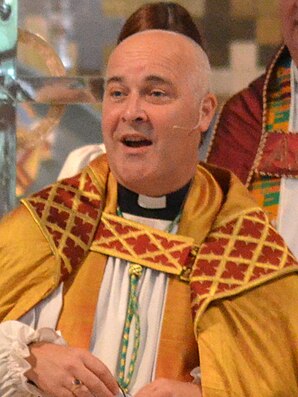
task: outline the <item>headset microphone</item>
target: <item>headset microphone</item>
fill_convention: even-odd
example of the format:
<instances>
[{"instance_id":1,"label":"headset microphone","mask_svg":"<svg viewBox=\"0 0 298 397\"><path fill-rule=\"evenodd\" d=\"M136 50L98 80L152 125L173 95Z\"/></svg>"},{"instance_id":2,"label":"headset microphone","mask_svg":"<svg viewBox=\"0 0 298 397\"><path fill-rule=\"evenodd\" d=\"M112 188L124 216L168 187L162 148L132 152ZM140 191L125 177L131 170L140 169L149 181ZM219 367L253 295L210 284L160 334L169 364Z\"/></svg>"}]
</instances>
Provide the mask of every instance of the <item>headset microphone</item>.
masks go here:
<instances>
[{"instance_id":1,"label":"headset microphone","mask_svg":"<svg viewBox=\"0 0 298 397\"><path fill-rule=\"evenodd\" d=\"M189 131L189 135L200 125L202 114L202 107L203 105L201 101L201 103L199 113L199 117L198 121L193 128L189 130L189 128L184 127L177 125L175 125L171 128L176 129L180 129L184 130Z\"/></svg>"},{"instance_id":2,"label":"headset microphone","mask_svg":"<svg viewBox=\"0 0 298 397\"><path fill-rule=\"evenodd\" d=\"M175 125L171 128L176 129L180 129L188 131L187 130L191 131L190 132L190 133L194 130L199 126L201 121L201 116L195 126L191 129L189 130L189 128L184 127L177 125Z\"/></svg>"}]
</instances>

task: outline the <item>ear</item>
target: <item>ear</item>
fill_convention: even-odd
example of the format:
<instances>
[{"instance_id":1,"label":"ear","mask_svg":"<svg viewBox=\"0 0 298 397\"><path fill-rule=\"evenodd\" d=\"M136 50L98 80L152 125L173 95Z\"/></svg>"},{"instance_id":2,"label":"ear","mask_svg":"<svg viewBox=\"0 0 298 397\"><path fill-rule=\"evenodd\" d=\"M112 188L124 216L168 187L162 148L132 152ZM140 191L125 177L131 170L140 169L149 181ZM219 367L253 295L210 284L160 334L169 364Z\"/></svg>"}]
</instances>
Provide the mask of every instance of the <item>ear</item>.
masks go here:
<instances>
[{"instance_id":1,"label":"ear","mask_svg":"<svg viewBox=\"0 0 298 397\"><path fill-rule=\"evenodd\" d=\"M214 94L210 93L209 93L202 99L200 109L200 117L201 119L199 127L201 132L206 132L210 124L215 113L215 112L217 105L217 100Z\"/></svg>"}]
</instances>

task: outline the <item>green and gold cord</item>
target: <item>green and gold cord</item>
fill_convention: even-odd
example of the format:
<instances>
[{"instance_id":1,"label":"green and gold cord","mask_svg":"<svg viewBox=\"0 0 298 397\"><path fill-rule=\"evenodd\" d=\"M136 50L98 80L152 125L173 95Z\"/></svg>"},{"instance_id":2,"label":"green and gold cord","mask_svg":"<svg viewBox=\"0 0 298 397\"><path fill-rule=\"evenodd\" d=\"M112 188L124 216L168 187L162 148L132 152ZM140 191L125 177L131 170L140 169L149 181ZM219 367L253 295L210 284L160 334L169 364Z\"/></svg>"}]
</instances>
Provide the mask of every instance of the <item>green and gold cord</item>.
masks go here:
<instances>
[{"instance_id":1,"label":"green and gold cord","mask_svg":"<svg viewBox=\"0 0 298 397\"><path fill-rule=\"evenodd\" d=\"M121 387L127 392L130 383L134 372L137 355L140 343L140 323L138 303L137 289L138 285L138 281L142 273L142 266L137 264L130 264L129 267L130 284L129 289L129 299L127 309L126 317L121 345L119 365L118 376L118 381ZM126 361L129 338L130 333L131 329L131 323L134 316L135 318L135 332L134 336L133 349L128 369L127 374L125 374Z\"/></svg>"},{"instance_id":2,"label":"green and gold cord","mask_svg":"<svg viewBox=\"0 0 298 397\"><path fill-rule=\"evenodd\" d=\"M129 297L128 302L125 322L121 344L120 351L118 371L118 382L121 388L127 393L135 368L140 341L140 324L139 309L137 287L138 289L138 282L142 274L143 267L138 264L130 263L128 271L130 279L129 292ZM131 330L131 324L134 317L135 317L135 329L133 341L133 349L127 373L125 372L126 367L127 351L128 349L129 337ZM181 212L175 217L166 230L170 233L178 223L180 219ZM123 216L121 210L117 207L117 216Z\"/></svg>"}]
</instances>

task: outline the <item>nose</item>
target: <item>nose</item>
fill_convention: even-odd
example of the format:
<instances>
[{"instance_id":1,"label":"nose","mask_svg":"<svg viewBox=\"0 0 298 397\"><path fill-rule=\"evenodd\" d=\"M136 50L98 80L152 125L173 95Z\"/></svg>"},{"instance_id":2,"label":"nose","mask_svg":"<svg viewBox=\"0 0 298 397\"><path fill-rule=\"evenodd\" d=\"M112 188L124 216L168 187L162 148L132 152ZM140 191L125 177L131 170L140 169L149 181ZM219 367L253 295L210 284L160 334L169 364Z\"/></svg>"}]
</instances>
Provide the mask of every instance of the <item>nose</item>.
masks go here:
<instances>
[{"instance_id":1,"label":"nose","mask_svg":"<svg viewBox=\"0 0 298 397\"><path fill-rule=\"evenodd\" d=\"M143 103L142 99L139 95L135 94L130 94L127 98L125 102L125 105L122 116L122 120L128 122L142 122L147 120L147 115L143 107Z\"/></svg>"}]
</instances>

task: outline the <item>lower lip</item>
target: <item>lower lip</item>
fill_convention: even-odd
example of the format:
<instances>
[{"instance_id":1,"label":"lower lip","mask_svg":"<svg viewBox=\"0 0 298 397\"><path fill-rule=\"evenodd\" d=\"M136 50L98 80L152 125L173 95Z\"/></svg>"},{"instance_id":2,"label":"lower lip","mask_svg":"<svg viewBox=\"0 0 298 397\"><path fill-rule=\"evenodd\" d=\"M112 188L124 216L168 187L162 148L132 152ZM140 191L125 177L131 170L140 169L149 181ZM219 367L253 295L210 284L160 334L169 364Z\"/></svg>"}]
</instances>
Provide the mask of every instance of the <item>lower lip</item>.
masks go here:
<instances>
[{"instance_id":1,"label":"lower lip","mask_svg":"<svg viewBox=\"0 0 298 397\"><path fill-rule=\"evenodd\" d=\"M147 146L134 147L128 146L122 143L122 147L125 153L129 154L133 154L135 155L139 154L143 154L149 151L152 146L152 144Z\"/></svg>"}]
</instances>

